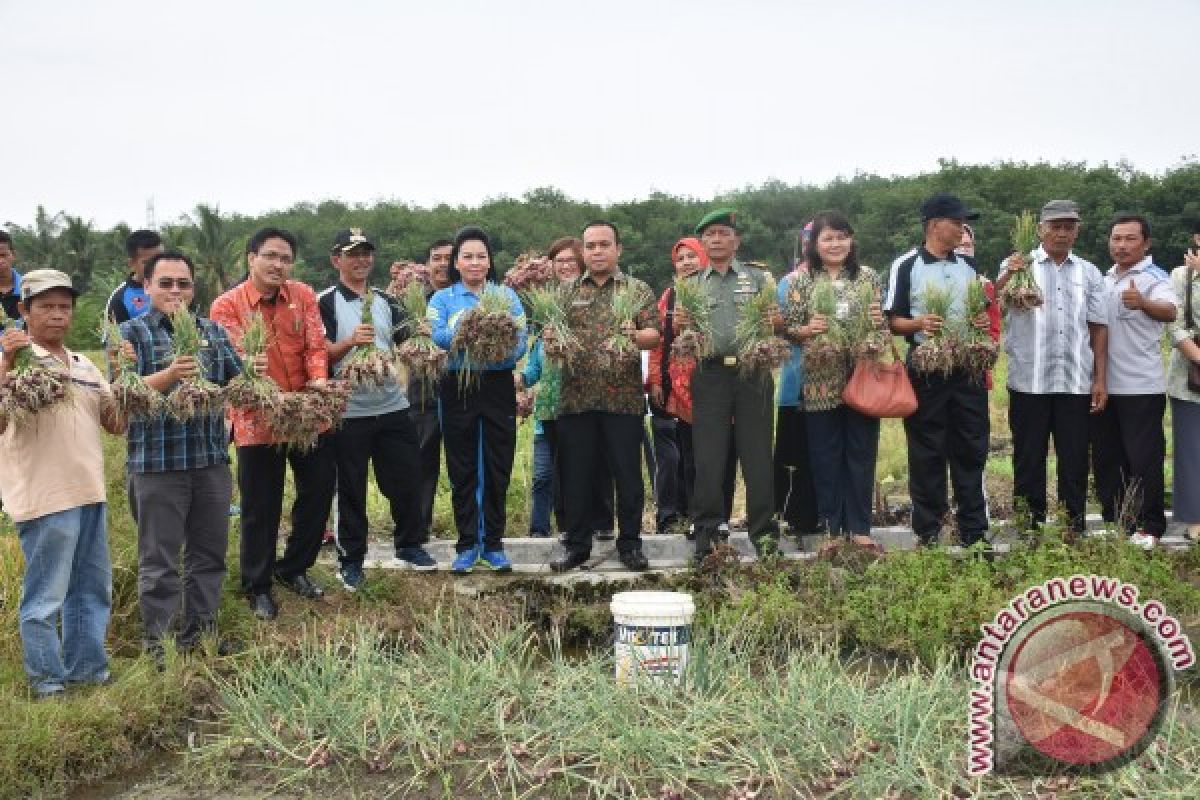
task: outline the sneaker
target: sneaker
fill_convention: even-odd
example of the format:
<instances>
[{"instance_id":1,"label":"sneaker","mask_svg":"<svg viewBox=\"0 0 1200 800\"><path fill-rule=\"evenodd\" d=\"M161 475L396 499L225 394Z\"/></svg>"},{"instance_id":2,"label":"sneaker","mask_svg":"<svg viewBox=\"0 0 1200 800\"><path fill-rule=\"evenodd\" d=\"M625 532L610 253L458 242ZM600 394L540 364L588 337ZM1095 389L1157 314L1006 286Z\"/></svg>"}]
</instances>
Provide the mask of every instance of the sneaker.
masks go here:
<instances>
[{"instance_id":1,"label":"sneaker","mask_svg":"<svg viewBox=\"0 0 1200 800\"><path fill-rule=\"evenodd\" d=\"M467 574L471 572L474 566L479 559L479 553L478 549L472 548L472 549L458 553L451 565L451 572L455 574Z\"/></svg>"},{"instance_id":2,"label":"sneaker","mask_svg":"<svg viewBox=\"0 0 1200 800\"><path fill-rule=\"evenodd\" d=\"M437 569L437 562L422 546L413 546L399 549L392 561L395 566L404 567L417 571L431 571Z\"/></svg>"},{"instance_id":3,"label":"sneaker","mask_svg":"<svg viewBox=\"0 0 1200 800\"><path fill-rule=\"evenodd\" d=\"M717 532L719 540L723 542L728 540L730 533L730 526L728 522L723 522L717 526Z\"/></svg>"},{"instance_id":4,"label":"sneaker","mask_svg":"<svg viewBox=\"0 0 1200 800\"><path fill-rule=\"evenodd\" d=\"M613 530L598 530L594 532L594 538L599 541L610 541L615 539L615 534Z\"/></svg>"},{"instance_id":5,"label":"sneaker","mask_svg":"<svg viewBox=\"0 0 1200 800\"><path fill-rule=\"evenodd\" d=\"M498 550L494 551L485 551L480 554L478 561L497 572L506 573L512 571L513 566L511 561L503 550Z\"/></svg>"},{"instance_id":6,"label":"sneaker","mask_svg":"<svg viewBox=\"0 0 1200 800\"><path fill-rule=\"evenodd\" d=\"M531 538L550 538L552 534L548 531L533 530L531 529L528 535Z\"/></svg>"},{"instance_id":7,"label":"sneaker","mask_svg":"<svg viewBox=\"0 0 1200 800\"><path fill-rule=\"evenodd\" d=\"M1130 535L1128 540L1131 545L1149 551L1154 549L1158 542L1158 537L1148 534L1143 531L1139 531Z\"/></svg>"},{"instance_id":8,"label":"sneaker","mask_svg":"<svg viewBox=\"0 0 1200 800\"><path fill-rule=\"evenodd\" d=\"M365 581L365 575L361 566L354 564L347 564L341 566L337 572L345 589L349 592L354 592L361 588Z\"/></svg>"}]
</instances>

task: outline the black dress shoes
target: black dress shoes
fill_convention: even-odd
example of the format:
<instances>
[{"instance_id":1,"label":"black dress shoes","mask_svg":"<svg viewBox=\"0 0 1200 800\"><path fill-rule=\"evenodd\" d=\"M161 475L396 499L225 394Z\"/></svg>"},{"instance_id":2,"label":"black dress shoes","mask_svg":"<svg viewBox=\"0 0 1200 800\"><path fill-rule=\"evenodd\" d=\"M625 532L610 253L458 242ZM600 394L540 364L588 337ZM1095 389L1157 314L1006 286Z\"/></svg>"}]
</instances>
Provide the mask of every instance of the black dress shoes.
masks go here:
<instances>
[{"instance_id":1,"label":"black dress shoes","mask_svg":"<svg viewBox=\"0 0 1200 800\"><path fill-rule=\"evenodd\" d=\"M564 555L551 561L550 566L551 570L557 573L566 572L586 564L590 557L590 553L568 550Z\"/></svg>"},{"instance_id":2,"label":"black dress shoes","mask_svg":"<svg viewBox=\"0 0 1200 800\"><path fill-rule=\"evenodd\" d=\"M254 616L259 619L266 620L274 620L278 614L278 609L272 597L269 593L252 594L249 599Z\"/></svg>"},{"instance_id":3,"label":"black dress shoes","mask_svg":"<svg viewBox=\"0 0 1200 800\"><path fill-rule=\"evenodd\" d=\"M277 582L302 597L312 600L323 598L324 591L308 577L304 572L287 577L277 574L275 577Z\"/></svg>"},{"instance_id":4,"label":"black dress shoes","mask_svg":"<svg viewBox=\"0 0 1200 800\"><path fill-rule=\"evenodd\" d=\"M620 553L619 558L620 562L628 569L632 571L646 571L649 567L649 562L640 548Z\"/></svg>"}]
</instances>

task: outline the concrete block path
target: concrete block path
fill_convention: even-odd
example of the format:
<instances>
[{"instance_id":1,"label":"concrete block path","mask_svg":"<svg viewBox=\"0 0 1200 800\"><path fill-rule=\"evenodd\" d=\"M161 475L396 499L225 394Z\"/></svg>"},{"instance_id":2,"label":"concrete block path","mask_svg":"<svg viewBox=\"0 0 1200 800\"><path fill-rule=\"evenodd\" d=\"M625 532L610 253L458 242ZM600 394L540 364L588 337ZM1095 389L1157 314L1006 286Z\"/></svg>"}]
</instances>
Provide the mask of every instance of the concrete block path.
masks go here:
<instances>
[{"instance_id":1,"label":"concrete block path","mask_svg":"<svg viewBox=\"0 0 1200 800\"><path fill-rule=\"evenodd\" d=\"M558 538L505 537L505 549L514 565L514 572L533 575L543 575L551 582L576 583L589 580L589 573L599 580L607 581L626 575L633 576L619 562L614 541L597 541L593 543L592 558L587 567L564 576L550 572L548 563L563 552ZM652 534L643 537L643 550L653 571L678 571L687 568L694 551L694 544L681 534ZM872 530L871 537L887 551L914 549L917 539L908 527L879 527ZM798 560L814 558L824 539L820 536L807 536L798 541L795 537L784 535L779 543L784 557ZM403 565L393 562L393 550L389 540L372 536L365 564L366 568L405 569ZM454 557L454 540L436 538L425 547L437 561L439 570L447 570ZM998 554L1009 552L1017 538L1010 527L1001 522L993 527L993 547ZM1169 524L1167 535L1160 540L1160 546L1172 549L1185 549L1190 546L1181 526ZM755 560L754 548L745 532L735 530L728 539L745 560ZM1088 519L1089 535L1107 536L1100 516L1091 514ZM326 550L321 560L332 564L336 559L332 550ZM476 572L486 572L485 568L476 567Z\"/></svg>"}]
</instances>

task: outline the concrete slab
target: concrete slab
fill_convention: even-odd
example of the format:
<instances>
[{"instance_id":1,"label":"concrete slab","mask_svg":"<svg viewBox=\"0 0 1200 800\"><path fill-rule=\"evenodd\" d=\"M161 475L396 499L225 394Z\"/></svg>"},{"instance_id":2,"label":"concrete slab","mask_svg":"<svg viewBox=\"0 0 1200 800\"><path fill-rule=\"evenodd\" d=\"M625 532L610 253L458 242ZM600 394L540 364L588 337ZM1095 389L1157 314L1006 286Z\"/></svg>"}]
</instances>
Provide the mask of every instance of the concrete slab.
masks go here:
<instances>
[{"instance_id":1,"label":"concrete slab","mask_svg":"<svg viewBox=\"0 0 1200 800\"><path fill-rule=\"evenodd\" d=\"M587 567L564 575L557 575L549 570L549 562L561 554L563 549L557 538L505 537L505 549L513 563L515 573L540 576L552 583L572 584L581 581L599 581L630 580L638 574L627 571L618 560L615 541L596 541L593 546L592 558ZM676 572L687 569L694 550L694 543L681 534L644 535L643 550L654 572ZM903 526L873 528L871 537L887 551L912 550L918 542L911 529ZM824 541L823 536L784 537L779 541L782 554L789 559L812 559ZM405 569L404 565L394 561L390 542L378 538L370 540L366 563L368 568ZM993 550L1002 555L1019 545L1019 537L1013 527L1006 522L997 522L992 529ZM454 540L437 538L425 547L439 563L439 569L446 570L454 557ZM1193 545L1184 536L1183 525L1169 524L1167 535L1162 538L1160 546L1174 550L1185 549ZM746 532L734 530L728 540L744 560L753 560L757 556ZM1086 518L1090 536L1114 535L1105 529L1100 515L1090 515ZM335 560L331 552L322 557L328 563ZM962 548L952 547L950 552L962 552ZM478 573L485 574L483 569L477 568Z\"/></svg>"}]
</instances>

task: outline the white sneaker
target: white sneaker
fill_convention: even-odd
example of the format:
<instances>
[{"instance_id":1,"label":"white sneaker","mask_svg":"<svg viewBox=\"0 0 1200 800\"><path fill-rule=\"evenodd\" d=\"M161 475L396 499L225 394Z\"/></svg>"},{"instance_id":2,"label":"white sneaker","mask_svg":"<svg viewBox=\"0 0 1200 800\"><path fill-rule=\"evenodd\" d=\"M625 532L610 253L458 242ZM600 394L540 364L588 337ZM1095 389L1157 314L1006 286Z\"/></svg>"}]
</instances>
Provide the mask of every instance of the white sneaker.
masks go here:
<instances>
[{"instance_id":1,"label":"white sneaker","mask_svg":"<svg viewBox=\"0 0 1200 800\"><path fill-rule=\"evenodd\" d=\"M1158 542L1158 537L1139 531L1129 536L1129 543L1136 547L1149 551L1154 549Z\"/></svg>"}]
</instances>

